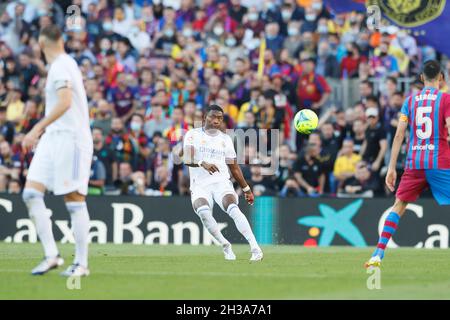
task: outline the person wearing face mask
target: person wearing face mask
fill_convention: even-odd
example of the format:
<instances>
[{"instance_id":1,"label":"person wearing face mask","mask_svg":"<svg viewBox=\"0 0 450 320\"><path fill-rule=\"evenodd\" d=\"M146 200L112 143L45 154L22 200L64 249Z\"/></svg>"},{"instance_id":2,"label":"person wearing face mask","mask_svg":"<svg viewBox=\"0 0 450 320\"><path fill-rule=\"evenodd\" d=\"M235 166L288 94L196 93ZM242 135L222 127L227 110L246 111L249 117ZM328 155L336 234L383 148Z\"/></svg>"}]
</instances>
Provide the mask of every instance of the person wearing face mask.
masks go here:
<instances>
[{"instance_id":1,"label":"person wearing face mask","mask_svg":"<svg viewBox=\"0 0 450 320\"><path fill-rule=\"evenodd\" d=\"M175 45L176 41L176 35L175 26L167 23L162 32L158 37L158 34L155 38L154 46L155 50L155 54L165 57L167 57L171 56L173 46Z\"/></svg>"},{"instance_id":2,"label":"person wearing face mask","mask_svg":"<svg viewBox=\"0 0 450 320\"><path fill-rule=\"evenodd\" d=\"M295 57L295 55L300 45L301 41L300 27L300 23L301 22L292 20L288 22L287 27L287 37L284 39L283 48L287 49L289 57L291 58Z\"/></svg>"},{"instance_id":3,"label":"person wearing face mask","mask_svg":"<svg viewBox=\"0 0 450 320\"><path fill-rule=\"evenodd\" d=\"M371 76L378 78L383 78L388 76L392 76L397 77L399 74L399 67L396 58L388 53L389 47L389 43L384 42L379 45L379 51L378 55L374 55L369 61L370 67L370 72Z\"/></svg>"},{"instance_id":4,"label":"person wearing face mask","mask_svg":"<svg viewBox=\"0 0 450 320\"><path fill-rule=\"evenodd\" d=\"M325 41L319 42L318 49L317 63L316 72L323 77L339 78L339 65L335 56L330 51L329 44Z\"/></svg>"},{"instance_id":5,"label":"person wearing face mask","mask_svg":"<svg viewBox=\"0 0 450 320\"><path fill-rule=\"evenodd\" d=\"M360 55L360 49L356 43L349 43L347 46L347 55L341 62L341 67L340 65L341 73L341 77L347 78L356 78L360 75L358 73L359 69L359 65L367 61L366 57Z\"/></svg>"},{"instance_id":6,"label":"person wearing face mask","mask_svg":"<svg viewBox=\"0 0 450 320\"><path fill-rule=\"evenodd\" d=\"M245 29L249 29L249 30L253 31L253 35L256 39L257 38L261 35L259 34L264 31L265 25L261 18L260 20L260 15L256 7L250 7L245 17L243 18L244 24Z\"/></svg>"},{"instance_id":7,"label":"person wearing face mask","mask_svg":"<svg viewBox=\"0 0 450 320\"><path fill-rule=\"evenodd\" d=\"M147 165L146 160L150 154L150 150L148 146L148 138L145 134L143 130L144 119L142 115L138 113L134 113L131 118L130 125L128 133L133 143L138 149L138 153L137 160L133 167L134 170L145 171Z\"/></svg>"},{"instance_id":8,"label":"person wearing face mask","mask_svg":"<svg viewBox=\"0 0 450 320\"><path fill-rule=\"evenodd\" d=\"M314 11L315 12L317 17L320 18L332 19L333 18L331 14L328 9L324 6L323 1L324 0L312 0L311 7Z\"/></svg>"},{"instance_id":9,"label":"person wearing face mask","mask_svg":"<svg viewBox=\"0 0 450 320\"><path fill-rule=\"evenodd\" d=\"M280 33L280 28L278 23L273 22L266 25L266 48L270 50L276 54L282 49L284 38Z\"/></svg>"},{"instance_id":10,"label":"person wearing face mask","mask_svg":"<svg viewBox=\"0 0 450 320\"><path fill-rule=\"evenodd\" d=\"M317 29L318 21L318 17L316 11L310 6L305 9L305 20L302 25L301 29L301 33L308 32L315 32Z\"/></svg>"}]
</instances>

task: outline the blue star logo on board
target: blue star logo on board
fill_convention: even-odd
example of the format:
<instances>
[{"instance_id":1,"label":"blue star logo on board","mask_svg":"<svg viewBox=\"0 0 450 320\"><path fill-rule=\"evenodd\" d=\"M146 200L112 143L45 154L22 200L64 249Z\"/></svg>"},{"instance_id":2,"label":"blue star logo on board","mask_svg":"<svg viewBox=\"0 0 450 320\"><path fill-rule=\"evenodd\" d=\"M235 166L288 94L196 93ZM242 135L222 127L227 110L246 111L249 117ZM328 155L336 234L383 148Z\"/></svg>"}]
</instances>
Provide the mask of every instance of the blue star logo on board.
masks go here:
<instances>
[{"instance_id":1,"label":"blue star logo on board","mask_svg":"<svg viewBox=\"0 0 450 320\"><path fill-rule=\"evenodd\" d=\"M325 204L320 204L319 209L321 216L309 216L298 219L298 224L321 229L321 235L318 244L320 246L330 246L336 234L340 236L352 245L358 247L363 247L367 246L366 242L361 233L351 220L356 214L362 206L363 200L359 199L339 210L337 210Z\"/></svg>"}]
</instances>

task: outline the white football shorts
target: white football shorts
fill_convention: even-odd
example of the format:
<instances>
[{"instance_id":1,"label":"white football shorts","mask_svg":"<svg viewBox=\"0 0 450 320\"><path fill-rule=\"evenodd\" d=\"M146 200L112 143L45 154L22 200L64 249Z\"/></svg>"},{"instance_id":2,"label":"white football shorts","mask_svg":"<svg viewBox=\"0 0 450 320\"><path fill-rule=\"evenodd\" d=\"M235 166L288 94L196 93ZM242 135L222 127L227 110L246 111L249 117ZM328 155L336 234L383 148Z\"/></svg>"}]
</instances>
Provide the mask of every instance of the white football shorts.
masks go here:
<instances>
[{"instance_id":1,"label":"white football shorts","mask_svg":"<svg viewBox=\"0 0 450 320\"><path fill-rule=\"evenodd\" d=\"M234 195L238 204L239 199L236 193L230 180L226 180L224 181L210 184L206 186L191 186L191 201L193 205L196 200L200 198L203 198L207 200L211 209L213 208L214 202L216 202L225 213L226 211L223 206L222 201L225 195L229 194Z\"/></svg>"},{"instance_id":2,"label":"white football shorts","mask_svg":"<svg viewBox=\"0 0 450 320\"><path fill-rule=\"evenodd\" d=\"M89 142L83 145L78 142L74 133L67 131L54 131L43 134L36 148L27 176L27 180L41 183L56 195L64 195L76 191L83 195L87 195L93 152L92 146Z\"/></svg>"}]
</instances>

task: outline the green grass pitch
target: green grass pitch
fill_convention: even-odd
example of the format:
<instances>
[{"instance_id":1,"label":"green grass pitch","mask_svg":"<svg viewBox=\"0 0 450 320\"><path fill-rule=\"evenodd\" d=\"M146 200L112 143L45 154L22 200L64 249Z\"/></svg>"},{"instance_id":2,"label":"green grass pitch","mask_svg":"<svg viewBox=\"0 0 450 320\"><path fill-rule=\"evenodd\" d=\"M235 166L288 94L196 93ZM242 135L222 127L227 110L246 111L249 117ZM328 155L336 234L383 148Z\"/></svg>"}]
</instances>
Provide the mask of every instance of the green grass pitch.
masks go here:
<instances>
[{"instance_id":1,"label":"green grass pitch","mask_svg":"<svg viewBox=\"0 0 450 320\"><path fill-rule=\"evenodd\" d=\"M235 261L224 261L220 247L190 246L161 246L94 244L90 246L90 264L91 276L81 279L81 289L69 290L66 285L66 279L59 275L60 269L43 276L31 276L29 272L43 256L40 244L16 244L0 243L0 299L450 299L450 250L396 249L388 251L381 272L381 289L368 290L366 284L369 275L363 267L364 262L372 252L372 248L331 247L327 248L306 248L299 246L264 246L265 258L261 263L249 263L248 246L234 245L234 251L239 258ZM73 245L58 245L66 262L65 267L72 259Z\"/></svg>"}]
</instances>

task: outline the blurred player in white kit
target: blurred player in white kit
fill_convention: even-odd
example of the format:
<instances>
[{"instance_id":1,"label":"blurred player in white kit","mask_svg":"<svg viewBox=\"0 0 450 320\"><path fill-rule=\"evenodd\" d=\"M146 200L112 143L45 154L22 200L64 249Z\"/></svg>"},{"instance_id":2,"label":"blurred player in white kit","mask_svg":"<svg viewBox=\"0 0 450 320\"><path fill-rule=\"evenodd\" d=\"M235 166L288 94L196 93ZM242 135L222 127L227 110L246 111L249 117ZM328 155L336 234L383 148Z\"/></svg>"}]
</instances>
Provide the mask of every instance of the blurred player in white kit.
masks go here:
<instances>
[{"instance_id":1,"label":"blurred player in white kit","mask_svg":"<svg viewBox=\"0 0 450 320\"><path fill-rule=\"evenodd\" d=\"M45 117L35 125L31 131L25 136L22 145L25 151L29 151L37 144L33 158L27 175L27 179L22 197L35 224L37 233L44 249L45 257L43 261L31 271L33 275L41 275L53 269L63 265L64 261L59 254L52 231L51 211L46 208L44 201L45 190L51 190L56 195L64 195L64 200L71 217L71 221L75 242L75 255L74 262L60 275L67 276L89 276L88 261L88 248L89 216L85 200L87 194L93 150L93 144L90 128L87 99L83 83L82 75L74 59L65 52L61 30L56 25L50 25L40 30L39 43L49 66L45 89Z\"/></svg>"},{"instance_id":2,"label":"blurred player in white kit","mask_svg":"<svg viewBox=\"0 0 450 320\"><path fill-rule=\"evenodd\" d=\"M254 197L250 188L244 178L238 163L232 140L229 136L219 130L223 121L223 109L217 105L212 105L206 108L204 127L189 130L184 137L183 150L184 163L189 167L191 198L193 208L210 234L222 245L225 260L235 260L236 258L230 243L222 234L217 223L212 214L212 210L215 202L233 219L238 230L250 244L251 254L250 261L259 261L263 259L263 253L257 242L246 217L238 207L238 198L230 179L230 172L244 191L247 202L253 206Z\"/></svg>"}]
</instances>

